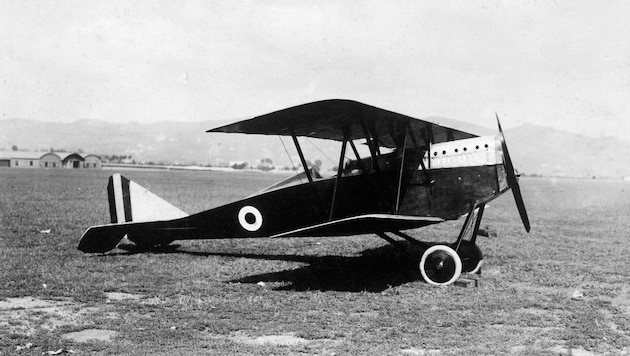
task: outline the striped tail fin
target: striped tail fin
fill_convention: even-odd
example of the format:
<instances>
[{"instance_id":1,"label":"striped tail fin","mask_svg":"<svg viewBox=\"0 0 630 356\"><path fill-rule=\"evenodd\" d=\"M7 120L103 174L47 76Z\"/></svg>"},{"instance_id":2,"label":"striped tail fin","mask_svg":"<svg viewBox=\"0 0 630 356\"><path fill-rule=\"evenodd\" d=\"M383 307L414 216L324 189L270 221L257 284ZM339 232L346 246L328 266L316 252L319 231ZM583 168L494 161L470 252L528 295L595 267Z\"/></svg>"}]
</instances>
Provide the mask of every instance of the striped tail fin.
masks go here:
<instances>
[{"instance_id":1,"label":"striped tail fin","mask_svg":"<svg viewBox=\"0 0 630 356\"><path fill-rule=\"evenodd\" d=\"M119 174L114 174L109 179L108 188L107 186L111 223L140 222L170 220L188 216L188 214L147 190L147 189Z\"/></svg>"}]
</instances>

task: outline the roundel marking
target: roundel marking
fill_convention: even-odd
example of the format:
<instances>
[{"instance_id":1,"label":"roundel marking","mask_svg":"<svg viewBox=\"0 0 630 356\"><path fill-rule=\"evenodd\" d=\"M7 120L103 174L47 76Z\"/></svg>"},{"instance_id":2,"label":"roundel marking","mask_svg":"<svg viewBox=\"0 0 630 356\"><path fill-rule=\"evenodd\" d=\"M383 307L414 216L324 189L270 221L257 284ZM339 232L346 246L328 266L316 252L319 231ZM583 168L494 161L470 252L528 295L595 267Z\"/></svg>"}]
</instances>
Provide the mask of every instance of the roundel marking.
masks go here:
<instances>
[{"instance_id":1,"label":"roundel marking","mask_svg":"<svg viewBox=\"0 0 630 356\"><path fill-rule=\"evenodd\" d=\"M244 229L251 232L259 230L261 228L263 221L262 215L258 209L252 206L244 206L239 210L238 217L239 222ZM249 218L247 217L251 214L253 216L253 220L251 223Z\"/></svg>"}]
</instances>

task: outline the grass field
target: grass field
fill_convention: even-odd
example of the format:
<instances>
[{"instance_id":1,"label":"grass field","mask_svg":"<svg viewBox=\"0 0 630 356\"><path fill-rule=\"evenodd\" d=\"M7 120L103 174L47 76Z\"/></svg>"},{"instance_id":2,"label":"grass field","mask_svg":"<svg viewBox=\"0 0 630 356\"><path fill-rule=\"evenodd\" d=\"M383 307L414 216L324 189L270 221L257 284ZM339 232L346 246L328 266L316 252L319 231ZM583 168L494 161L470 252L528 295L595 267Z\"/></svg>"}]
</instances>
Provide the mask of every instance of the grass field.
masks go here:
<instances>
[{"instance_id":1,"label":"grass field","mask_svg":"<svg viewBox=\"0 0 630 356\"><path fill-rule=\"evenodd\" d=\"M110 171L81 171L1 169L0 180L0 355L39 355L48 351L74 351L78 354L234 354L277 355L291 354L450 355L494 354L549 355L630 354L630 219L630 183L563 179L522 178L521 185L533 228L528 236L523 230L510 192L495 201L485 213L483 224L495 227L499 237L478 239L486 260L478 288L433 287L421 281L412 260L375 236L357 236L341 238L255 239L182 242L178 249L136 254L118 250L102 255L83 254L76 249L80 236L88 226L108 222L105 187ZM248 173L128 171L123 174L188 212L195 212L241 198L280 179L276 175ZM419 239L452 242L457 235L462 222L448 222L409 233Z\"/></svg>"}]
</instances>

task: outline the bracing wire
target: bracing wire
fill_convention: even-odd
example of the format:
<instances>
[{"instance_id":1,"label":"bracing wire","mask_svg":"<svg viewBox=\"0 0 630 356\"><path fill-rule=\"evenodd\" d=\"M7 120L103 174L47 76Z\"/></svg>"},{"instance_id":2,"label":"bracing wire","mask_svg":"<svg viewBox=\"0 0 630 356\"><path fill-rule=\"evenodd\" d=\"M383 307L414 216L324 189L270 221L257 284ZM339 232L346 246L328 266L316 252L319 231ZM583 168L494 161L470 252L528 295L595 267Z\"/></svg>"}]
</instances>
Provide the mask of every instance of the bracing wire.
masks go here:
<instances>
[{"instance_id":1,"label":"bracing wire","mask_svg":"<svg viewBox=\"0 0 630 356\"><path fill-rule=\"evenodd\" d=\"M306 138L307 142L308 142L318 151L329 161L334 165L337 164L329 157L317 146L307 137Z\"/></svg>"},{"instance_id":2,"label":"bracing wire","mask_svg":"<svg viewBox=\"0 0 630 356\"><path fill-rule=\"evenodd\" d=\"M297 172L297 168L293 162L286 146L283 141L281 136L278 136L282 144L289 159L294 170L295 171ZM298 173L298 178L300 181L300 183L302 183L302 179L300 177Z\"/></svg>"},{"instance_id":3,"label":"bracing wire","mask_svg":"<svg viewBox=\"0 0 630 356\"><path fill-rule=\"evenodd\" d=\"M306 140L318 151L330 162L334 165L333 166L337 164L338 163L334 161L329 157L317 146L307 137ZM346 156L344 156L344 158L349 159L351 159Z\"/></svg>"}]
</instances>

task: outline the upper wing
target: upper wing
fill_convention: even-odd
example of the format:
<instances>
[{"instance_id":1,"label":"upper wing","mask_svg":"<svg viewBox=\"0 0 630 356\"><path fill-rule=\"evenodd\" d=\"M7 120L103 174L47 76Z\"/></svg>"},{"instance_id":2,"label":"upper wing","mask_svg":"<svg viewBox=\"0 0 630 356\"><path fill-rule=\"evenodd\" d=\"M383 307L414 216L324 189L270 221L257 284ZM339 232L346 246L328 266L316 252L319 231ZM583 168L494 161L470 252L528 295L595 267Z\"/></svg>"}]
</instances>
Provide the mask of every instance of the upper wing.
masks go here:
<instances>
[{"instance_id":1,"label":"upper wing","mask_svg":"<svg viewBox=\"0 0 630 356\"><path fill-rule=\"evenodd\" d=\"M400 137L400 133L409 126L420 142L436 143L467 138L477 137L477 135L438 125L428 121L421 120L351 100L333 99L309 103L281 110L253 118L212 129L206 132L240 133L289 136L293 135L341 141L345 138L352 140L366 138L366 130L373 137L377 137L379 144L386 147L396 147L395 137Z\"/></svg>"}]
</instances>

